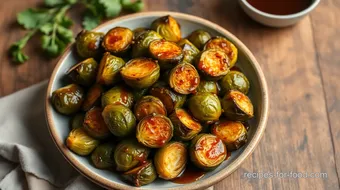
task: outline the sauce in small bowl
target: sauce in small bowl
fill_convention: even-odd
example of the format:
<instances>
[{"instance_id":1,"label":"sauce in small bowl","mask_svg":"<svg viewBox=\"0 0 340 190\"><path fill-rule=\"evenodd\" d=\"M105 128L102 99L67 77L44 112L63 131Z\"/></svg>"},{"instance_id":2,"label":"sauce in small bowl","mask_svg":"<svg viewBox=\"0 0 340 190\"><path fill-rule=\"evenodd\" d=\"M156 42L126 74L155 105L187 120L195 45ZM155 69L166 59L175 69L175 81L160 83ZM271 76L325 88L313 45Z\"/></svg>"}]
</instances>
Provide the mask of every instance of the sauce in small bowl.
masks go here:
<instances>
[{"instance_id":1,"label":"sauce in small bowl","mask_svg":"<svg viewBox=\"0 0 340 190\"><path fill-rule=\"evenodd\" d=\"M297 13L302 11L306 9L312 4L312 0L247 0L248 3L254 7L259 10L270 14L281 15L288 15Z\"/></svg>"}]
</instances>

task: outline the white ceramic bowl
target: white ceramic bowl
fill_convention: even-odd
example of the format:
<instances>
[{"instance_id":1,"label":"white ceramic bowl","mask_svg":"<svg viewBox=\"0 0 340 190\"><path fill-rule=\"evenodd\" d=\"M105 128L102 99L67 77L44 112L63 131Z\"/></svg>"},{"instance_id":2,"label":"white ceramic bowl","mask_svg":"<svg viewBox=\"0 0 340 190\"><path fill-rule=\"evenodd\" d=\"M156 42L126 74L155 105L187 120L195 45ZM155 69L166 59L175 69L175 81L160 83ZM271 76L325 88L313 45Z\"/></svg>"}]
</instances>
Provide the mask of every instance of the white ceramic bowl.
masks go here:
<instances>
[{"instance_id":1,"label":"white ceramic bowl","mask_svg":"<svg viewBox=\"0 0 340 190\"><path fill-rule=\"evenodd\" d=\"M264 25L265 25L273 27L284 27L289 26L295 24L309 13L314 9L315 9L320 2L320 0L313 0L310 6L304 10L300 12L294 14L286 15L278 15L266 13L257 9L247 2L247 0L238 0L241 6L245 12L247 14L254 20ZM298 1L300 0L295 0Z\"/></svg>"}]
</instances>

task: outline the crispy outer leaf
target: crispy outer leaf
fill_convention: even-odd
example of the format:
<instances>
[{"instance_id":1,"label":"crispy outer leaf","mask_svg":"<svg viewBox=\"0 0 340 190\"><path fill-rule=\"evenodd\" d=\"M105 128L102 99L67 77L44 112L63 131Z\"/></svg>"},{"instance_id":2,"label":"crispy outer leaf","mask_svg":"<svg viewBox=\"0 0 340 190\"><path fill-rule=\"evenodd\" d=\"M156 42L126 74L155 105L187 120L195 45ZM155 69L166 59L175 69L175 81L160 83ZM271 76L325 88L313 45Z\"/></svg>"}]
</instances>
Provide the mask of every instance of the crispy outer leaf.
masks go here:
<instances>
[{"instance_id":1,"label":"crispy outer leaf","mask_svg":"<svg viewBox=\"0 0 340 190\"><path fill-rule=\"evenodd\" d=\"M34 29L39 27L39 25L46 21L50 16L46 11L40 10L28 9L24 11L19 13L17 16L17 22L25 28L28 29Z\"/></svg>"}]
</instances>

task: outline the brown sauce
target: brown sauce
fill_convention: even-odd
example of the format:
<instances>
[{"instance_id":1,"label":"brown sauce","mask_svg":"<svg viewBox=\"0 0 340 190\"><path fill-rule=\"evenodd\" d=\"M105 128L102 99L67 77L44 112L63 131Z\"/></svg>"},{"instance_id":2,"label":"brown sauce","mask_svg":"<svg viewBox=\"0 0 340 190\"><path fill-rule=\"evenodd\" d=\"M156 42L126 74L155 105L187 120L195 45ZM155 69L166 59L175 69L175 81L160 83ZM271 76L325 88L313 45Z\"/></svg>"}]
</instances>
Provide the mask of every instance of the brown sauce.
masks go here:
<instances>
[{"instance_id":1,"label":"brown sauce","mask_svg":"<svg viewBox=\"0 0 340 190\"><path fill-rule=\"evenodd\" d=\"M225 160L228 160L230 158L231 154L231 152L227 152L227 156L226 156Z\"/></svg>"},{"instance_id":2,"label":"brown sauce","mask_svg":"<svg viewBox=\"0 0 340 190\"><path fill-rule=\"evenodd\" d=\"M250 4L257 9L264 12L277 15L287 15L296 13L300 12L304 10L310 6L312 2L312 0L247 0L249 4Z\"/></svg>"},{"instance_id":3,"label":"brown sauce","mask_svg":"<svg viewBox=\"0 0 340 190\"><path fill-rule=\"evenodd\" d=\"M194 182L202 178L205 174L205 172L198 169L192 167L188 167L182 174L181 176L176 178L172 180L172 182L180 184L185 184Z\"/></svg>"}]
</instances>

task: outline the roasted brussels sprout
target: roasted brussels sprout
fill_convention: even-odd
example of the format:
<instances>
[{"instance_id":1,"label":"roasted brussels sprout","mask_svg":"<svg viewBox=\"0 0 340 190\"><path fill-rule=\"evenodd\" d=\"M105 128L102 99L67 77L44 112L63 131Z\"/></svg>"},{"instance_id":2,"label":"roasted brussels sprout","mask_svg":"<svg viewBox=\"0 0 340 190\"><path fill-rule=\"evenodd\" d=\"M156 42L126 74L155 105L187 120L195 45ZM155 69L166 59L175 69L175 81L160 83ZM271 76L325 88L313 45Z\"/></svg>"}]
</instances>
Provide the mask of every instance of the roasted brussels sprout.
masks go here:
<instances>
[{"instance_id":1,"label":"roasted brussels sprout","mask_svg":"<svg viewBox=\"0 0 340 190\"><path fill-rule=\"evenodd\" d=\"M149 30L149 29L141 27L139 28L137 28L133 30L134 38L135 39L136 39L143 33Z\"/></svg>"},{"instance_id":2,"label":"roasted brussels sprout","mask_svg":"<svg viewBox=\"0 0 340 190\"><path fill-rule=\"evenodd\" d=\"M88 90L87 94L82 106L83 111L87 111L91 109L93 107L97 105L100 105L100 100L101 96L104 91L104 90L101 85L97 84L95 84Z\"/></svg>"},{"instance_id":3,"label":"roasted brussels sprout","mask_svg":"<svg viewBox=\"0 0 340 190\"><path fill-rule=\"evenodd\" d=\"M199 92L208 92L210 93L217 94L219 93L219 89L217 85L219 85L215 82L217 81L213 81L201 80L198 87L197 87L196 91Z\"/></svg>"},{"instance_id":4,"label":"roasted brussels sprout","mask_svg":"<svg viewBox=\"0 0 340 190\"><path fill-rule=\"evenodd\" d=\"M239 91L233 90L230 91L224 96L221 101L222 107L224 111L224 115L231 120L244 121L253 117L254 115L253 105L251 101L246 95Z\"/></svg>"},{"instance_id":5,"label":"roasted brussels sprout","mask_svg":"<svg viewBox=\"0 0 340 190\"><path fill-rule=\"evenodd\" d=\"M74 129L83 127L83 123L85 115L81 113L76 114L73 118L72 117L70 124L71 122L71 129Z\"/></svg>"},{"instance_id":6,"label":"roasted brussels sprout","mask_svg":"<svg viewBox=\"0 0 340 190\"><path fill-rule=\"evenodd\" d=\"M144 145L151 148L159 148L165 145L166 143L170 141L173 135L173 126L170 120L166 116L158 114L153 114L155 115L150 115L145 117L138 123L136 133L136 137L138 141L139 142Z\"/></svg>"},{"instance_id":7,"label":"roasted brussels sprout","mask_svg":"<svg viewBox=\"0 0 340 190\"><path fill-rule=\"evenodd\" d=\"M170 87L180 94L189 94L195 92L200 82L200 77L197 71L194 66L188 63L184 63L178 65L171 70L169 80Z\"/></svg>"},{"instance_id":8,"label":"roasted brussels sprout","mask_svg":"<svg viewBox=\"0 0 340 190\"><path fill-rule=\"evenodd\" d=\"M208 49L210 50L205 50L199 54L196 58L195 63L195 65L199 72L208 80L213 80L215 81L220 79L229 72L229 67L230 67L228 55L221 50L215 49Z\"/></svg>"},{"instance_id":9,"label":"roasted brussels sprout","mask_svg":"<svg viewBox=\"0 0 340 190\"><path fill-rule=\"evenodd\" d=\"M182 48L183 54L184 56L183 61L189 63L193 63L193 62L195 58L199 53L200 52L189 40L185 39L181 39L177 44Z\"/></svg>"},{"instance_id":10,"label":"roasted brussels sprout","mask_svg":"<svg viewBox=\"0 0 340 190\"><path fill-rule=\"evenodd\" d=\"M192 141L189 149L190 157L191 161L198 167L205 170L210 170L214 169L222 163L225 159L227 155L227 151L226 147L222 141L214 135L210 134L206 134L202 133L195 137Z\"/></svg>"},{"instance_id":11,"label":"roasted brussels sprout","mask_svg":"<svg viewBox=\"0 0 340 190\"><path fill-rule=\"evenodd\" d=\"M192 116L183 109L177 108L169 117L174 127L174 135L178 140L182 140L185 141L190 140L195 137L198 133L200 133L203 127L202 126L199 122L195 121Z\"/></svg>"},{"instance_id":12,"label":"roasted brussels sprout","mask_svg":"<svg viewBox=\"0 0 340 190\"><path fill-rule=\"evenodd\" d=\"M149 90L148 88L143 88L145 89L133 89L132 93L133 95L133 97L135 101L139 101L141 98L147 94Z\"/></svg>"},{"instance_id":13,"label":"roasted brussels sprout","mask_svg":"<svg viewBox=\"0 0 340 190\"><path fill-rule=\"evenodd\" d=\"M105 52L100 62L99 68L97 76L97 83L109 86L114 84L120 81L121 78L119 73L121 68L125 65L125 61L123 59L110 54L109 52Z\"/></svg>"},{"instance_id":14,"label":"roasted brussels sprout","mask_svg":"<svg viewBox=\"0 0 340 190\"><path fill-rule=\"evenodd\" d=\"M112 88L103 94L101 99L102 107L104 107L108 105L123 105L130 108L132 107L134 99L133 98L133 94L126 88L122 86L117 86Z\"/></svg>"},{"instance_id":15,"label":"roasted brussels sprout","mask_svg":"<svg viewBox=\"0 0 340 190\"><path fill-rule=\"evenodd\" d=\"M205 92L199 92L201 93L197 93L190 98L188 104L190 112L192 113L195 118L203 122L208 122L217 121L222 113L221 104L217 95L211 93Z\"/></svg>"},{"instance_id":16,"label":"roasted brussels sprout","mask_svg":"<svg viewBox=\"0 0 340 190\"><path fill-rule=\"evenodd\" d=\"M186 147L183 143L179 142L171 142L166 145L157 151L154 158L154 163L159 177L168 180L173 179L177 177L184 171L187 161L187 151Z\"/></svg>"},{"instance_id":17,"label":"roasted brussels sprout","mask_svg":"<svg viewBox=\"0 0 340 190\"><path fill-rule=\"evenodd\" d=\"M167 41L163 39L159 39L161 40L155 40L150 43L149 48L150 55L155 59L157 59L160 66L162 70L165 70L173 68L174 66L182 61L183 57L182 48L176 44L177 43Z\"/></svg>"},{"instance_id":18,"label":"roasted brussels sprout","mask_svg":"<svg viewBox=\"0 0 340 190\"><path fill-rule=\"evenodd\" d=\"M238 149L242 146L247 142L247 131L245 127L241 122L235 121L221 121L217 123L215 123L212 127L212 128L211 132L219 138L224 142L226 146L228 151L232 151Z\"/></svg>"},{"instance_id":19,"label":"roasted brussels sprout","mask_svg":"<svg viewBox=\"0 0 340 190\"><path fill-rule=\"evenodd\" d=\"M89 58L73 66L67 73L67 74L71 79L74 83L88 87L94 83L96 78L98 64L97 63L93 58Z\"/></svg>"},{"instance_id":20,"label":"roasted brussels sprout","mask_svg":"<svg viewBox=\"0 0 340 190\"><path fill-rule=\"evenodd\" d=\"M246 76L242 73L238 71L230 71L229 73L222 78L219 82L219 83L221 87L221 94L223 94L223 95L227 92L231 90L237 90L245 94L247 94L249 90L250 86L250 84Z\"/></svg>"},{"instance_id":21,"label":"roasted brussels sprout","mask_svg":"<svg viewBox=\"0 0 340 190\"><path fill-rule=\"evenodd\" d=\"M138 187L152 183L157 177L157 174L155 169L151 161L147 161L147 162L128 171L123 174L123 177L128 181L134 185Z\"/></svg>"},{"instance_id":22,"label":"roasted brussels sprout","mask_svg":"<svg viewBox=\"0 0 340 190\"><path fill-rule=\"evenodd\" d=\"M161 82L156 82L150 90L150 94L158 98L162 101L166 108L168 114L172 113L176 107L177 108L182 107L186 100L186 96L181 94L176 93L169 89L169 88L165 83Z\"/></svg>"},{"instance_id":23,"label":"roasted brussels sprout","mask_svg":"<svg viewBox=\"0 0 340 190\"><path fill-rule=\"evenodd\" d=\"M167 40L173 42L178 42L181 38L181 33L180 26L174 18L169 15L163 17L161 17L152 22L151 27L152 29L156 31Z\"/></svg>"},{"instance_id":24,"label":"roasted brussels sprout","mask_svg":"<svg viewBox=\"0 0 340 190\"><path fill-rule=\"evenodd\" d=\"M110 136L111 135L110 131L105 123L103 118L102 115L102 108L95 107L86 112L83 125L84 126L84 130L91 136L97 139L104 139Z\"/></svg>"},{"instance_id":25,"label":"roasted brussels sprout","mask_svg":"<svg viewBox=\"0 0 340 190\"><path fill-rule=\"evenodd\" d=\"M76 40L76 46L77 52L80 57L85 58L97 57L100 53L100 44L104 35L104 34L100 32L96 32L83 30L77 35Z\"/></svg>"},{"instance_id":26,"label":"roasted brussels sprout","mask_svg":"<svg viewBox=\"0 0 340 190\"><path fill-rule=\"evenodd\" d=\"M79 155L85 156L90 154L99 144L99 141L93 138L86 133L83 128L78 128L72 130L67 138L66 143L67 147L74 152Z\"/></svg>"},{"instance_id":27,"label":"roasted brussels sprout","mask_svg":"<svg viewBox=\"0 0 340 190\"><path fill-rule=\"evenodd\" d=\"M200 30L196 30L191 33L187 38L190 42L194 44L199 50L203 50L204 46L208 40L209 41L211 38L211 34L206 31L199 29Z\"/></svg>"},{"instance_id":28,"label":"roasted brussels sprout","mask_svg":"<svg viewBox=\"0 0 340 190\"><path fill-rule=\"evenodd\" d=\"M144 96L135 104L134 108L134 112L137 119L137 120L141 120L142 119L146 116L153 114L156 114L167 115L166 109L164 105L161 100L153 96Z\"/></svg>"},{"instance_id":29,"label":"roasted brussels sprout","mask_svg":"<svg viewBox=\"0 0 340 190\"><path fill-rule=\"evenodd\" d=\"M148 55L148 50L149 46L152 41L162 39L162 36L156 32L151 30L149 30L140 34L135 41L132 48L132 57L140 57Z\"/></svg>"},{"instance_id":30,"label":"roasted brussels sprout","mask_svg":"<svg viewBox=\"0 0 340 190\"><path fill-rule=\"evenodd\" d=\"M53 92L51 97L51 101L55 108L58 112L63 114L68 115L76 113L81 107L84 100L84 93L83 89L79 86L75 84L71 84L64 87L58 89Z\"/></svg>"},{"instance_id":31,"label":"roasted brussels sprout","mask_svg":"<svg viewBox=\"0 0 340 190\"><path fill-rule=\"evenodd\" d=\"M114 152L114 159L117 171L127 171L131 169L139 164L141 164L145 163L150 152L149 148L146 147L140 144L134 139L128 139L121 141L117 146Z\"/></svg>"},{"instance_id":32,"label":"roasted brussels sprout","mask_svg":"<svg viewBox=\"0 0 340 190\"><path fill-rule=\"evenodd\" d=\"M110 52L116 55L124 55L130 48L133 41L134 36L132 31L130 29L123 27L117 27L113 28L106 33L103 39L102 45L105 50L106 51Z\"/></svg>"},{"instance_id":33,"label":"roasted brussels sprout","mask_svg":"<svg viewBox=\"0 0 340 190\"><path fill-rule=\"evenodd\" d=\"M111 132L112 133L116 136L121 137L125 137L131 134L135 131L136 122L136 118L132 112L129 108L122 105L109 105L104 108L102 115L106 124Z\"/></svg>"},{"instance_id":34,"label":"roasted brussels sprout","mask_svg":"<svg viewBox=\"0 0 340 190\"><path fill-rule=\"evenodd\" d=\"M225 38L221 37L214 37L211 39L205 44L204 49L218 49L223 51L228 55L230 62L230 68L234 66L237 60L238 54L238 50L235 45Z\"/></svg>"},{"instance_id":35,"label":"roasted brussels sprout","mask_svg":"<svg viewBox=\"0 0 340 190\"><path fill-rule=\"evenodd\" d=\"M137 58L129 61L121 70L121 76L122 76L125 83L134 88L142 89L143 88L147 88L153 85L158 79L160 75L160 68L156 61L153 60L148 58Z\"/></svg>"},{"instance_id":36,"label":"roasted brussels sprout","mask_svg":"<svg viewBox=\"0 0 340 190\"><path fill-rule=\"evenodd\" d=\"M115 145L112 143L106 143L100 145L92 152L91 156L91 160L93 164L96 168L103 169L108 169L114 167L115 163L113 157L113 156L115 149Z\"/></svg>"}]
</instances>

